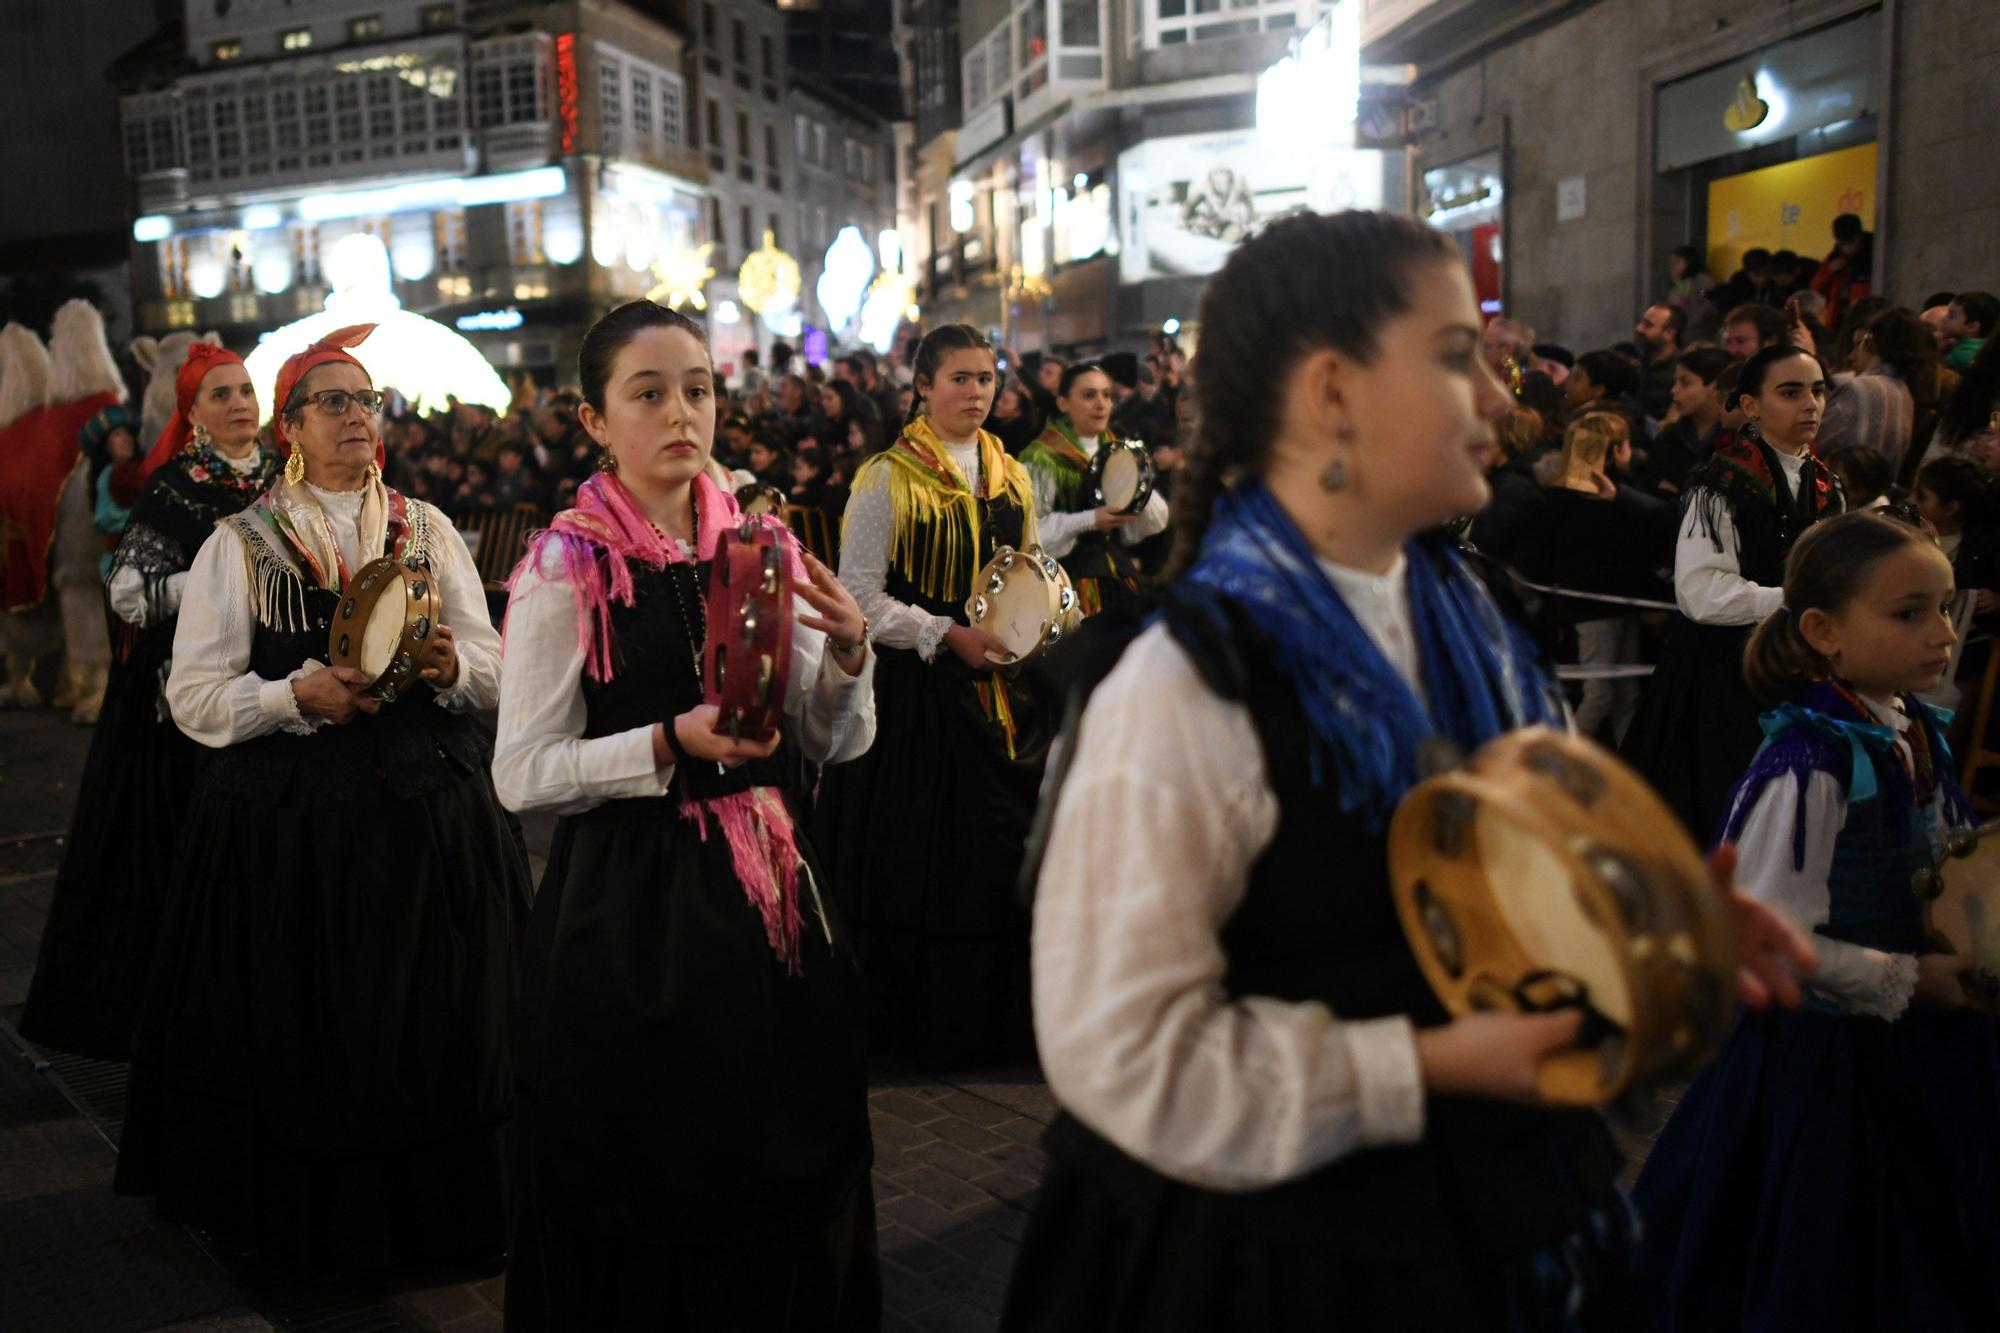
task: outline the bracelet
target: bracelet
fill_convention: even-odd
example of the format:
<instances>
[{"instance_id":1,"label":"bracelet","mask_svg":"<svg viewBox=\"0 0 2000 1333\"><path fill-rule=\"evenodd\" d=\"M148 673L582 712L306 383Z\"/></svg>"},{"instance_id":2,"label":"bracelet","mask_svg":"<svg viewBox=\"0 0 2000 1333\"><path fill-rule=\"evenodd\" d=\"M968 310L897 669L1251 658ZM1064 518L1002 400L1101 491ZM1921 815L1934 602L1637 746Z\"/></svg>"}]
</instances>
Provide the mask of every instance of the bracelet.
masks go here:
<instances>
[{"instance_id":1,"label":"bracelet","mask_svg":"<svg viewBox=\"0 0 2000 1333\"><path fill-rule=\"evenodd\" d=\"M869 623L864 616L862 629L856 640L850 643L829 639L832 650L837 657L844 659L851 659L863 651L869 641L870 629Z\"/></svg>"},{"instance_id":2,"label":"bracelet","mask_svg":"<svg viewBox=\"0 0 2000 1333\"><path fill-rule=\"evenodd\" d=\"M674 759L677 768L689 761L689 756L678 739L675 719L670 717L661 723L665 743Z\"/></svg>"}]
</instances>

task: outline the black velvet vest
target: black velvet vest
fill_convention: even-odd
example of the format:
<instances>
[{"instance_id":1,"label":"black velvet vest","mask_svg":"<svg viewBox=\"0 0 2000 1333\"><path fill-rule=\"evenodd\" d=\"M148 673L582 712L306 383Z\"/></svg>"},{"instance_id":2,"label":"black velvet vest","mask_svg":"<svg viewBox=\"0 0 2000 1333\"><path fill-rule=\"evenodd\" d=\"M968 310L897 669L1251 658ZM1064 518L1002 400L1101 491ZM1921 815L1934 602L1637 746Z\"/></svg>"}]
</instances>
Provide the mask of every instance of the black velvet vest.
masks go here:
<instances>
[{"instance_id":1,"label":"black velvet vest","mask_svg":"<svg viewBox=\"0 0 2000 1333\"><path fill-rule=\"evenodd\" d=\"M1311 781L1307 719L1249 615L1217 598L1204 606L1168 602L1167 622L1215 694L1243 702L1252 714L1280 813L1275 839L1252 867L1245 897L1220 934L1229 962L1224 984L1232 996L1262 995L1293 1002L1320 1001L1344 1021L1407 1014L1419 1028L1441 1024L1448 1017L1428 986L1403 935L1388 884L1385 834L1340 811L1336 793ZM1619 1156L1597 1115L1435 1096L1428 1098L1423 1139L1414 1145L1359 1150L1293 1182L1241 1195L1169 1185L1193 1207L1214 1210L1238 1227L1278 1235L1322 1234L1348 1256L1406 1256L1444 1250L1457 1241L1489 1265L1586 1227L1588 1211L1612 1205ZM1113 1174L1149 1171L1100 1141L1082 1154ZM1050 1142L1077 1141L1078 1126Z\"/></svg>"},{"instance_id":2,"label":"black velvet vest","mask_svg":"<svg viewBox=\"0 0 2000 1333\"><path fill-rule=\"evenodd\" d=\"M703 597L711 564L670 564L658 570L633 562L634 600L630 608L612 598L608 608L613 639L613 672L611 680L597 683L586 673L581 684L586 707L585 737L593 739L657 723L671 726L675 717L701 704L704 693L696 665L705 644L705 615ZM693 761L677 765L674 785L685 795L704 800L762 786L788 789L789 767L777 755L723 772L713 763Z\"/></svg>"},{"instance_id":3,"label":"black velvet vest","mask_svg":"<svg viewBox=\"0 0 2000 1333\"><path fill-rule=\"evenodd\" d=\"M470 717L438 706L436 690L420 682L372 714L356 713L347 723L319 725L310 736L279 731L230 748L216 760L226 782L251 784L260 800L363 800L385 793L398 798L417 796L452 785L490 765L490 744ZM342 594L319 586L296 551L248 513L228 521L242 536L248 524L263 540L252 548L252 563L259 579L284 582L286 591L270 599L272 604L303 609L303 615L286 614L254 623L249 670L269 681L284 679L309 660L327 661L329 628ZM406 548L402 557L420 569L431 569L428 542Z\"/></svg>"}]
</instances>

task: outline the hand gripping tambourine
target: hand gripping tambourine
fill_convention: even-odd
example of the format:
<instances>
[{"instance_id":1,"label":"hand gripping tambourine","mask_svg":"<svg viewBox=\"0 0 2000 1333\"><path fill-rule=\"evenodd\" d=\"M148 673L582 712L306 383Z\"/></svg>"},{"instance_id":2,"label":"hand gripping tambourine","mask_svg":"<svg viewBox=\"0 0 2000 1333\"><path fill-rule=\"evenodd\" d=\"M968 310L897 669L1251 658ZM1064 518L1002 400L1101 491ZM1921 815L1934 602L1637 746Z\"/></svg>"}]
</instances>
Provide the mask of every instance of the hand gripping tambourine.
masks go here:
<instances>
[{"instance_id":1,"label":"hand gripping tambourine","mask_svg":"<svg viewBox=\"0 0 2000 1333\"><path fill-rule=\"evenodd\" d=\"M736 489L735 494L741 512L747 516L769 514L776 515L781 513L786 503L785 495L777 487L760 482L743 485Z\"/></svg>"},{"instance_id":2,"label":"hand gripping tambourine","mask_svg":"<svg viewBox=\"0 0 2000 1333\"><path fill-rule=\"evenodd\" d=\"M1961 978L1965 993L1975 1006L1990 1011L2000 1011L2000 840L1989 841L1989 835L2000 831L2000 819L1970 829L1955 829L1947 837L1946 850L1951 858L1936 869L1918 872L1913 887L1924 908L1926 929L1938 943L1975 961L1973 971Z\"/></svg>"},{"instance_id":3,"label":"hand gripping tambourine","mask_svg":"<svg viewBox=\"0 0 2000 1333\"><path fill-rule=\"evenodd\" d=\"M364 565L350 577L329 628L329 664L357 669L369 678L363 693L374 699L391 702L418 680L434 637L440 608L436 582L430 572L384 557Z\"/></svg>"},{"instance_id":4,"label":"hand gripping tambourine","mask_svg":"<svg viewBox=\"0 0 2000 1333\"><path fill-rule=\"evenodd\" d=\"M1082 617L1076 592L1061 564L1036 545L1022 551L1002 545L974 580L974 592L965 605L970 624L993 635L1008 649L1008 657L999 660L1006 666L1024 662L1055 643L1081 623Z\"/></svg>"},{"instance_id":5,"label":"hand gripping tambourine","mask_svg":"<svg viewBox=\"0 0 2000 1333\"><path fill-rule=\"evenodd\" d=\"M1721 1043L1734 1010L1736 954L1725 905L1693 843L1661 800L1620 760L1591 742L1539 726L1504 735L1483 746L1465 765L1414 786L1393 817L1388 841L1391 880L1399 917L1427 980L1453 1015L1475 1010L1539 1011L1575 1005L1587 1013L1582 1043L1546 1057L1538 1070L1537 1091L1547 1103L1594 1107L1649 1081L1689 1074Z\"/></svg>"},{"instance_id":6,"label":"hand gripping tambourine","mask_svg":"<svg viewBox=\"0 0 2000 1333\"><path fill-rule=\"evenodd\" d=\"M1084 485L1097 505L1120 515L1136 514L1144 508L1154 490L1155 474L1147 447L1137 440L1104 441L1086 474Z\"/></svg>"},{"instance_id":7,"label":"hand gripping tambourine","mask_svg":"<svg viewBox=\"0 0 2000 1333\"><path fill-rule=\"evenodd\" d=\"M738 739L767 740L780 725L790 669L794 580L779 531L748 516L717 543L705 604L707 621L704 654L705 702L719 707L719 725Z\"/></svg>"}]
</instances>

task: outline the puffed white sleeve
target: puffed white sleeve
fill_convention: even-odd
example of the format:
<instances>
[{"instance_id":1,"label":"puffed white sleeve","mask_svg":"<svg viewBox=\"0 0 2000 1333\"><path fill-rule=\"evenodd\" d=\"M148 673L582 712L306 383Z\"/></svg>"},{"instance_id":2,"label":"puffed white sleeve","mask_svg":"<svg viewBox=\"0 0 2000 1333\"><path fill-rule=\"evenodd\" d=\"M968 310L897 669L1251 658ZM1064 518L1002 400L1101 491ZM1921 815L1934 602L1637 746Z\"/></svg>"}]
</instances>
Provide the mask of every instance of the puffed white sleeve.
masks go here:
<instances>
[{"instance_id":1,"label":"puffed white sleeve","mask_svg":"<svg viewBox=\"0 0 2000 1333\"><path fill-rule=\"evenodd\" d=\"M436 703L454 712L493 710L498 701L501 682L501 641L488 612L483 581L462 536L443 514L431 506L430 519L434 535L432 573L437 579L441 603L440 622L453 629L458 659L458 677L452 688L436 695Z\"/></svg>"},{"instance_id":2,"label":"puffed white sleeve","mask_svg":"<svg viewBox=\"0 0 2000 1333\"><path fill-rule=\"evenodd\" d=\"M176 626L171 668L165 693L170 713L184 734L204 745L221 748L280 730L309 734L318 723L302 717L290 684L318 664L307 663L283 678L269 681L249 669L254 630L247 564L241 538L228 527L217 527L204 542L187 574L184 597Z\"/></svg>"},{"instance_id":3,"label":"puffed white sleeve","mask_svg":"<svg viewBox=\"0 0 2000 1333\"><path fill-rule=\"evenodd\" d=\"M1125 544L1134 545L1153 537L1166 530L1169 522L1170 508L1166 497L1156 491L1151 494L1134 522L1120 531L1120 538Z\"/></svg>"},{"instance_id":4,"label":"puffed white sleeve","mask_svg":"<svg viewBox=\"0 0 2000 1333\"><path fill-rule=\"evenodd\" d=\"M1713 625L1746 625L1759 623L1783 605L1783 588L1755 584L1741 573L1738 535L1728 509L1701 487L1690 493L1676 546L1674 584L1676 602L1683 614L1698 623Z\"/></svg>"},{"instance_id":5,"label":"puffed white sleeve","mask_svg":"<svg viewBox=\"0 0 2000 1333\"><path fill-rule=\"evenodd\" d=\"M559 552L545 547L540 567L523 570L510 595L501 670L493 778L502 805L517 812L540 809L562 814L580 813L613 798L665 796L674 766L655 767L651 723L604 737L584 738L587 714L581 688L585 653L577 635L577 607L574 586L564 577Z\"/></svg>"},{"instance_id":6,"label":"puffed white sleeve","mask_svg":"<svg viewBox=\"0 0 2000 1333\"><path fill-rule=\"evenodd\" d=\"M1846 818L1845 790L1833 775L1816 771L1810 774L1802 802L1798 778L1789 772L1772 779L1757 796L1738 839L1737 883L1740 889L1779 910L1802 931L1812 934L1819 965L1808 984L1849 1012L1896 1020L1914 996L1917 972L1915 955L1887 952L1815 934L1830 919L1829 877L1836 840ZM1803 865L1795 857L1800 818L1805 822Z\"/></svg>"},{"instance_id":7,"label":"puffed white sleeve","mask_svg":"<svg viewBox=\"0 0 2000 1333\"><path fill-rule=\"evenodd\" d=\"M1205 689L1192 663L1161 626L1143 632L1094 696L1081 719L1075 759L1059 798L1033 907L1034 1027L1049 1087L1066 1108L1125 1152L1178 1180L1220 1190L1247 1191L1293 1179L1358 1148L1417 1141L1424 1128L1424 1092L1412 1025L1404 1016L1345 1021L1320 1003L1227 994L1221 931L1247 892L1249 869L1275 835L1279 813L1249 713Z\"/></svg>"},{"instance_id":8,"label":"puffed white sleeve","mask_svg":"<svg viewBox=\"0 0 2000 1333\"><path fill-rule=\"evenodd\" d=\"M148 624L154 608L149 604L145 576L133 566L117 566L107 581L107 601L113 613L128 624L143 628ZM170 574L164 581L160 608L170 617L178 610L187 578L187 571Z\"/></svg>"},{"instance_id":9,"label":"puffed white sleeve","mask_svg":"<svg viewBox=\"0 0 2000 1333\"><path fill-rule=\"evenodd\" d=\"M1095 509L1073 513L1065 512L1058 507L1055 479L1046 468L1029 463L1024 465L1030 477L1038 519L1037 538L1045 553L1059 560L1073 552L1078 536L1096 525Z\"/></svg>"},{"instance_id":10,"label":"puffed white sleeve","mask_svg":"<svg viewBox=\"0 0 2000 1333\"><path fill-rule=\"evenodd\" d=\"M886 471L877 466L851 493L842 530L839 577L869 620L874 641L883 646L915 650L925 662L932 661L954 621L937 616L890 596L885 589L894 527L894 515Z\"/></svg>"},{"instance_id":11,"label":"puffed white sleeve","mask_svg":"<svg viewBox=\"0 0 2000 1333\"><path fill-rule=\"evenodd\" d=\"M850 677L827 650L824 632L796 622L799 616L817 614L803 598L795 597L790 677L787 684L786 715L797 726L801 747L808 759L820 763L841 763L861 756L873 742L876 716L873 682L876 654L867 648L860 670Z\"/></svg>"}]
</instances>

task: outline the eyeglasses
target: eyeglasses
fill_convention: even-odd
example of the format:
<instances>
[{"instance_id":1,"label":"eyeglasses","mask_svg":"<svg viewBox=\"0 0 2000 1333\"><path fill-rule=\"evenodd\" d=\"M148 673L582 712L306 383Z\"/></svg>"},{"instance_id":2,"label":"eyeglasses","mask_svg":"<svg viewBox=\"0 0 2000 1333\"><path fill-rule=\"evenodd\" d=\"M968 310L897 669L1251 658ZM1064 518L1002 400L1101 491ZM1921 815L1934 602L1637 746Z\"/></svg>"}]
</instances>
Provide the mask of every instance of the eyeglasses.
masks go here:
<instances>
[{"instance_id":1,"label":"eyeglasses","mask_svg":"<svg viewBox=\"0 0 2000 1333\"><path fill-rule=\"evenodd\" d=\"M384 394L374 390L349 391L334 389L307 395L299 404L301 408L306 401L315 404L322 413L331 416L339 416L345 414L351 403L359 404L365 412L374 413L380 410L384 401Z\"/></svg>"}]
</instances>

